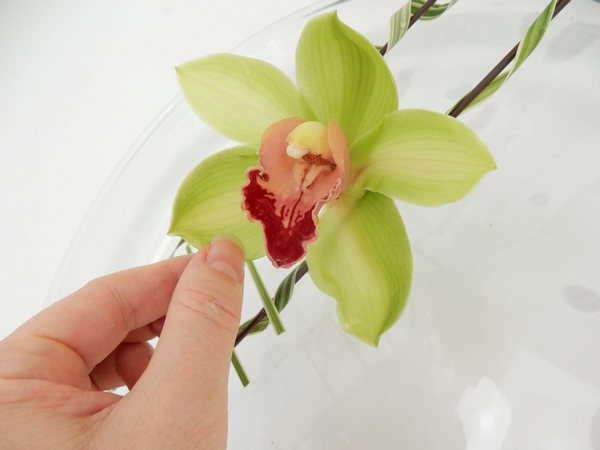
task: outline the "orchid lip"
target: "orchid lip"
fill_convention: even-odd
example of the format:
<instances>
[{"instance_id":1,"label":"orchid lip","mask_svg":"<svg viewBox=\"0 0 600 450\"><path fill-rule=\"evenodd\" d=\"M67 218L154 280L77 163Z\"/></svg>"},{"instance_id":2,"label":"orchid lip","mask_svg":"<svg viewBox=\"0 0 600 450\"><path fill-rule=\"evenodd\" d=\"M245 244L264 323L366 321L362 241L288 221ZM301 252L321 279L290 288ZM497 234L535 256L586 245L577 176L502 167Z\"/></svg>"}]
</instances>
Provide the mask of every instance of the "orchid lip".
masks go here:
<instances>
[{"instance_id":1,"label":"orchid lip","mask_svg":"<svg viewBox=\"0 0 600 450\"><path fill-rule=\"evenodd\" d=\"M260 222L262 226L266 244L267 254L276 267L289 267L305 256L307 245L318 240L317 228L318 214L323 205L339 196L344 188L345 174L349 156L348 146L342 131L334 121L330 122L329 127L317 122L308 122L299 118L289 118L275 123L265 131L260 150L260 166L250 168L246 173L249 182L242 188L244 199L242 206L251 221Z\"/></svg>"}]
</instances>

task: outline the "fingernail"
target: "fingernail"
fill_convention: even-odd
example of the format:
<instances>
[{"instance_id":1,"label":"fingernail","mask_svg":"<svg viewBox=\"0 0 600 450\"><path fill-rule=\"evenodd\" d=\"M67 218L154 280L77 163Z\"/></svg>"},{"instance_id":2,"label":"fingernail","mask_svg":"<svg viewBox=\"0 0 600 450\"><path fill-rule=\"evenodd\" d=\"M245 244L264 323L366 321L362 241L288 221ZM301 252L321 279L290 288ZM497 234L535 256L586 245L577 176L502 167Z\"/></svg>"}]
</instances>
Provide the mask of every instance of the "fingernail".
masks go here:
<instances>
[{"instance_id":1,"label":"fingernail","mask_svg":"<svg viewBox=\"0 0 600 450\"><path fill-rule=\"evenodd\" d=\"M207 264L225 274L240 284L243 279L245 260L242 242L231 233L223 233L215 237L211 243L206 256L206 260Z\"/></svg>"}]
</instances>

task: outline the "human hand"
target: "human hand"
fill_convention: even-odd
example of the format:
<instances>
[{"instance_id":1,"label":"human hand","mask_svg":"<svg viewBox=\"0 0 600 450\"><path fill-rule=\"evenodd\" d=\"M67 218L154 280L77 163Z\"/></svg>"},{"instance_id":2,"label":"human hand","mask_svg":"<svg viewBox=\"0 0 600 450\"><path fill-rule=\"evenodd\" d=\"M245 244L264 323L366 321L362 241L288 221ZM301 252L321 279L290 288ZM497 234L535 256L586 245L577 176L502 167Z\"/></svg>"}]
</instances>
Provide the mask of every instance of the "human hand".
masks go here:
<instances>
[{"instance_id":1,"label":"human hand","mask_svg":"<svg viewBox=\"0 0 600 450\"><path fill-rule=\"evenodd\" d=\"M225 448L227 433L227 387L229 367L236 333L240 322L244 259L243 253L231 240L217 240L194 255L174 258L152 265L125 271L94 280L75 293L54 304L31 319L0 343L0 449L142 449ZM123 397L103 391L127 384L131 391ZM159 335L160 339L154 352L147 341Z\"/></svg>"}]
</instances>

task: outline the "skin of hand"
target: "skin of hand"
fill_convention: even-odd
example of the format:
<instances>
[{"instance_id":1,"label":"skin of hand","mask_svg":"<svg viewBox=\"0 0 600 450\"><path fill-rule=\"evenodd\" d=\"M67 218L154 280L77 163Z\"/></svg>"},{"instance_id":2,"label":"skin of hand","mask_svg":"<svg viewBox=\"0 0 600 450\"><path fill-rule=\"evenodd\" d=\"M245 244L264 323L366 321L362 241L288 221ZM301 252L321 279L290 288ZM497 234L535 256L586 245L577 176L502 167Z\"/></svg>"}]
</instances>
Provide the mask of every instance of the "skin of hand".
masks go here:
<instances>
[{"instance_id":1,"label":"skin of hand","mask_svg":"<svg viewBox=\"0 0 600 450\"><path fill-rule=\"evenodd\" d=\"M75 293L52 305L31 319L0 343L0 449L222 449L226 447L227 431L227 387L230 362L241 313L244 270L244 253L232 239L220 237L196 253L125 271L94 280ZM105 391L126 384L130 390L124 397ZM159 335L160 339L154 351L147 341Z\"/></svg>"}]
</instances>

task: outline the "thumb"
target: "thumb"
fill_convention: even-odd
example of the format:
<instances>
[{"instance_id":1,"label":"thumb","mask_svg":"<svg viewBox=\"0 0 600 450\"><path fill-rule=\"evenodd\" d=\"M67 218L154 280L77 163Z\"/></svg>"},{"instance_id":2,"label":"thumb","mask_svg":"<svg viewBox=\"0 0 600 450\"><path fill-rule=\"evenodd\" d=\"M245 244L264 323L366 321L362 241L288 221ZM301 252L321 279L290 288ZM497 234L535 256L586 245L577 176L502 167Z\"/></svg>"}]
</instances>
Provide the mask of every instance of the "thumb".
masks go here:
<instances>
[{"instance_id":1,"label":"thumb","mask_svg":"<svg viewBox=\"0 0 600 450\"><path fill-rule=\"evenodd\" d=\"M198 437L208 434L217 439L226 439L227 422L227 389L229 368L236 335L240 321L245 257L240 247L229 238L220 237L194 255L182 274L175 289L160 338L148 368L128 396L136 412L147 411L150 415L142 419L142 427L150 434L161 433L159 440L165 438L165 429L177 433L176 440L185 439L186 431Z\"/></svg>"},{"instance_id":2,"label":"thumb","mask_svg":"<svg viewBox=\"0 0 600 450\"><path fill-rule=\"evenodd\" d=\"M240 323L245 258L243 252L230 235L220 235L210 244L199 251L190 261L183 273L175 289L158 345L155 354L156 362L162 366L177 365L184 370L189 383L202 377L204 385L211 379L222 378L216 370L224 368L228 370L236 334ZM176 369L170 366L169 371Z\"/></svg>"}]
</instances>

